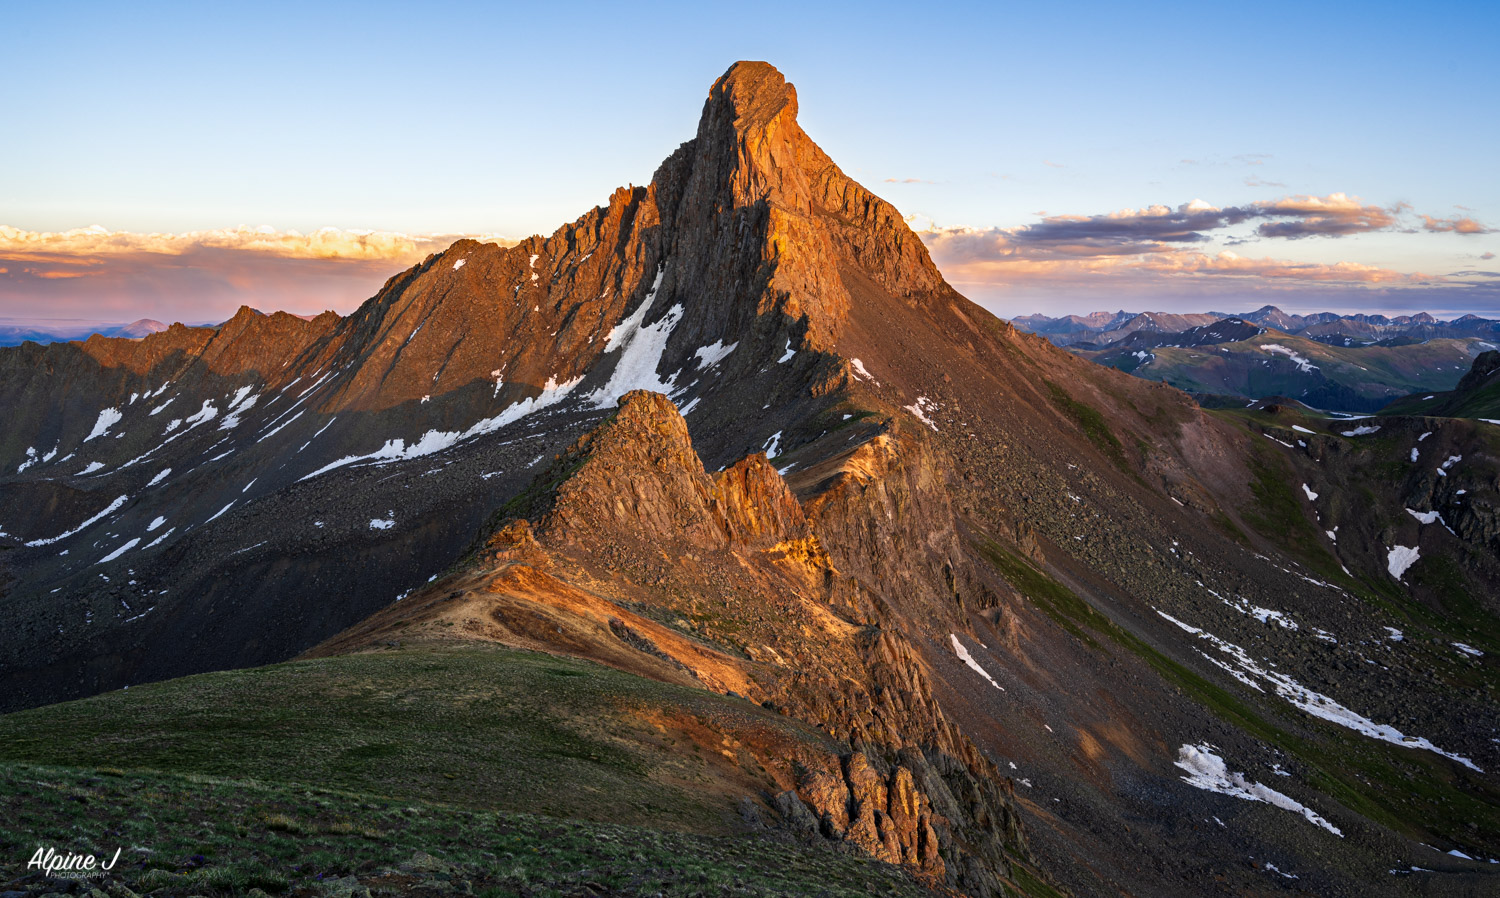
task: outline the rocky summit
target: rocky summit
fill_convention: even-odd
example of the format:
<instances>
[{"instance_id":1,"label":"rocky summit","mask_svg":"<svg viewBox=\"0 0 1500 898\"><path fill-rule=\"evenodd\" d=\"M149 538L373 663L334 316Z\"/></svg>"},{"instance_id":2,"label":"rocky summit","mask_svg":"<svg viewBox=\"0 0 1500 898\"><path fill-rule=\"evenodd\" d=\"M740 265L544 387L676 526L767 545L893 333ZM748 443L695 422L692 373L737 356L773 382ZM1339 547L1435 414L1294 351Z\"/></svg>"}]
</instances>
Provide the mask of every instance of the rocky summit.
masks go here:
<instances>
[{"instance_id":1,"label":"rocky summit","mask_svg":"<svg viewBox=\"0 0 1500 898\"><path fill-rule=\"evenodd\" d=\"M953 290L895 208L846 176L797 123L797 92L771 64L741 61L710 87L696 135L669 155L645 187L623 188L572 223L509 247L464 240L395 277L352 315L304 319L246 309L220 326L0 349L0 609L0 762L298 783L444 805L428 815L531 813L607 829L567 894L718 894L714 870L688 871L660 839L734 836L794 861L744 860L722 887L752 890L813 858L826 871L764 891L971 895L1487 895L1500 888L1500 561L1500 428L1483 419L1433 416L1414 406L1375 418L1322 414L1291 400L1209 410L1175 388L1084 360L996 318ZM453 858L348 866L348 889L415 889L435 875L527 893L520 861L487 862L482 845L535 830L495 818L485 836L444 829ZM336 833L337 794L277 832ZM181 869L135 884L186 895L201 882ZM296 818L283 796L253 792L260 807ZM409 850L387 821L369 839ZM1479 391L1495 366L1487 358L1464 389ZM635 861L596 851L620 839Z\"/></svg>"}]
</instances>

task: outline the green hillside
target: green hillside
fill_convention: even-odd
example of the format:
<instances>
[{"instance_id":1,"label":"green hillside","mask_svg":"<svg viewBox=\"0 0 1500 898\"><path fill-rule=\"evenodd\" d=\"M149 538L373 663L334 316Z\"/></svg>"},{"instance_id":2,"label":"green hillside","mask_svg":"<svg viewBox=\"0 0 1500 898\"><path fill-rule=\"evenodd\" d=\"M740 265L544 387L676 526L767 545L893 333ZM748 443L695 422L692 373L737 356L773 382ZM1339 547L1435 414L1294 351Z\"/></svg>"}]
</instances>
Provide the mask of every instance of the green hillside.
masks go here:
<instances>
[{"instance_id":1,"label":"green hillside","mask_svg":"<svg viewBox=\"0 0 1500 898\"><path fill-rule=\"evenodd\" d=\"M737 808L744 799L775 787L765 764L790 763L800 749L834 748L817 732L745 701L640 678L586 662L488 646L396 650L206 674L0 716L0 857L8 858L0 883L20 877L37 844L108 854L123 846L118 879L134 890L164 894L241 894L252 887L275 893L336 879L349 888L409 890L427 885L491 895L928 894L900 869L822 848L795 846L762 834Z\"/></svg>"},{"instance_id":2,"label":"green hillside","mask_svg":"<svg viewBox=\"0 0 1500 898\"><path fill-rule=\"evenodd\" d=\"M1500 352L1490 350L1477 357L1471 370L1453 390L1429 394L1415 393L1397 400L1380 411L1387 415L1414 415L1495 419L1500 419Z\"/></svg>"},{"instance_id":3,"label":"green hillside","mask_svg":"<svg viewBox=\"0 0 1500 898\"><path fill-rule=\"evenodd\" d=\"M1334 346L1280 332L1271 330L1247 340L1194 347L1166 346L1148 350L1112 349L1077 353L1089 359L1146 379L1165 382L1191 393L1232 395L1252 399L1278 395L1298 399L1316 407L1350 411L1374 411L1395 398L1412 393L1451 390L1469 369L1473 359L1488 345L1472 338L1442 339L1397 346Z\"/></svg>"}]
</instances>

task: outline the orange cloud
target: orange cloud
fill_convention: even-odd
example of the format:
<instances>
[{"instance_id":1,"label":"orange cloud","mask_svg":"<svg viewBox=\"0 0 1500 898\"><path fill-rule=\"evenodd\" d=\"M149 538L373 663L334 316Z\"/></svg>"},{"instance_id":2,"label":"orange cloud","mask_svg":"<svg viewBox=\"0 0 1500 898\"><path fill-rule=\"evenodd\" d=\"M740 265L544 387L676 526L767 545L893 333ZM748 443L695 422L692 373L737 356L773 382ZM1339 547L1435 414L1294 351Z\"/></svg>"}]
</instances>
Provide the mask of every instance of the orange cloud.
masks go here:
<instances>
[{"instance_id":1,"label":"orange cloud","mask_svg":"<svg viewBox=\"0 0 1500 898\"><path fill-rule=\"evenodd\" d=\"M9 259L108 256L132 254L184 255L200 249L217 249L259 253L288 259L340 259L393 260L405 265L442 250L466 235L478 240L506 245L515 243L497 235L434 234L416 235L394 232L324 228L305 234L295 230L279 231L268 226L218 229L177 234L114 232L97 225L60 232L33 232L0 224L0 256Z\"/></svg>"},{"instance_id":2,"label":"orange cloud","mask_svg":"<svg viewBox=\"0 0 1500 898\"><path fill-rule=\"evenodd\" d=\"M1443 279L1418 273L1405 273L1378 267L1349 262L1323 263L1306 263L1268 258L1254 259L1241 256L1231 251L1225 251L1211 256L1199 253L1177 254L1149 258L1141 264L1143 269L1171 275L1209 275L1287 279L1320 282L1339 282L1355 284L1409 284L1438 282Z\"/></svg>"},{"instance_id":3,"label":"orange cloud","mask_svg":"<svg viewBox=\"0 0 1500 898\"><path fill-rule=\"evenodd\" d=\"M1425 230L1436 232L1449 232L1467 235L1476 235L1492 233L1493 229L1487 228L1471 217L1463 216L1455 216L1445 219L1441 219L1426 215L1422 215Z\"/></svg>"},{"instance_id":4,"label":"orange cloud","mask_svg":"<svg viewBox=\"0 0 1500 898\"><path fill-rule=\"evenodd\" d=\"M1444 279L1351 262L1313 263L1266 258L1250 258L1228 250L1212 253L1188 249L1183 245L1204 239L1194 228L1211 228L1227 212L1196 200L1173 210L1163 205L1096 216L1052 216L1035 226L1014 229L928 228L919 232L938 265L953 283L990 288L1045 282L1076 285L1208 278L1285 283L1335 283L1349 285L1433 285Z\"/></svg>"},{"instance_id":5,"label":"orange cloud","mask_svg":"<svg viewBox=\"0 0 1500 898\"><path fill-rule=\"evenodd\" d=\"M953 263L934 252L935 262L957 282L996 285L1029 280L1079 281L1109 276L1124 278L1146 276L1181 278L1199 276L1278 279L1355 284L1424 284L1438 282L1443 279L1418 273L1412 274L1352 262L1306 263L1268 258L1254 259L1226 251L1215 254L1175 252L1132 256L1099 256L1071 259L1033 259L1017 256L985 260L970 260Z\"/></svg>"},{"instance_id":6,"label":"orange cloud","mask_svg":"<svg viewBox=\"0 0 1500 898\"><path fill-rule=\"evenodd\" d=\"M1280 200L1253 203L1247 209L1253 217L1282 218L1286 220L1264 222L1256 230L1263 237L1298 238L1308 236L1338 236L1387 228L1396 224L1395 211L1364 203L1343 193L1333 193L1326 197L1306 196L1287 197Z\"/></svg>"},{"instance_id":7,"label":"orange cloud","mask_svg":"<svg viewBox=\"0 0 1500 898\"><path fill-rule=\"evenodd\" d=\"M346 313L374 294L389 276L468 235L411 235L393 232L322 229L310 233L243 227L176 234L113 232L98 226L59 232L36 232L0 225L0 315L32 317L44 310L50 316L71 316L99 320L127 320L143 317L199 323L225 320L242 304L264 309L313 314L329 308ZM509 244L513 242L491 235L479 235L481 241Z\"/></svg>"}]
</instances>

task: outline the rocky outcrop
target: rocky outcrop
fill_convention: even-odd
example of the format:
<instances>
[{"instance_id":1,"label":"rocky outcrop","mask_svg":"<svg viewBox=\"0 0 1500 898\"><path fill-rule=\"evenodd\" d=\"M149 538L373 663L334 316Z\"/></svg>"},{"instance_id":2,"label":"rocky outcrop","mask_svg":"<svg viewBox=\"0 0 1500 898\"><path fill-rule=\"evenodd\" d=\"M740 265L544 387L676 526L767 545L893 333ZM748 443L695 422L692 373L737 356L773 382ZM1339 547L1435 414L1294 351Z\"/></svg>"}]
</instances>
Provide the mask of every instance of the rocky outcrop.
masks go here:
<instances>
[{"instance_id":1,"label":"rocky outcrop","mask_svg":"<svg viewBox=\"0 0 1500 898\"><path fill-rule=\"evenodd\" d=\"M910 626L931 627L947 620L955 629L968 629L962 618L966 601L976 598L981 588L974 576L942 471L951 467L943 464L928 441L915 431L898 429L880 434L810 470L807 476L819 480L807 503L807 513L837 567L852 579L857 612L867 619L901 623L905 633ZM883 596L902 596L899 606L883 605Z\"/></svg>"},{"instance_id":2,"label":"rocky outcrop","mask_svg":"<svg viewBox=\"0 0 1500 898\"><path fill-rule=\"evenodd\" d=\"M1494 372L1500 369L1500 351L1494 350L1489 350L1478 354L1472 363L1470 371L1466 373L1455 388L1454 392L1459 394L1468 393L1478 389L1487 383Z\"/></svg>"},{"instance_id":3,"label":"rocky outcrop","mask_svg":"<svg viewBox=\"0 0 1500 898\"><path fill-rule=\"evenodd\" d=\"M538 479L524 511L537 520L539 529L567 545L593 538L627 535L634 540L716 549L767 549L778 544L809 541L812 535L800 505L763 454L751 456L716 474L708 474L694 449L685 421L667 396L637 390L621 397L617 413L561 454Z\"/></svg>"},{"instance_id":4,"label":"rocky outcrop","mask_svg":"<svg viewBox=\"0 0 1500 898\"><path fill-rule=\"evenodd\" d=\"M803 505L763 455L752 455L714 475L705 471L676 406L659 394L635 392L623 396L616 413L561 454L506 513L522 515L499 524L479 559L489 592L507 597L483 616L503 617L508 640L583 655L656 676L665 676L650 658L666 662L712 688L737 691L780 712L811 722L852 749L840 759L803 757L795 788L767 801L787 830L840 843L979 895L999 894L999 878L1008 875L1007 851L1026 851L1006 781L937 704L925 662L910 640L934 637L959 623L944 609L954 590L953 563L962 556L950 504L918 438L882 435L831 465L818 495ZM706 653L651 619L698 611L723 622L724 629L701 631L717 653ZM803 614L859 613L864 628L836 622L809 628ZM539 571L589 584L590 599L565 582L537 591ZM681 569L654 564L663 552L689 560ZM738 647L749 657L738 674L728 671ZM592 624L569 623L556 609L587 615ZM551 608L528 625L526 606ZM635 663L618 655L621 647L648 657ZM838 555L824 551L825 527Z\"/></svg>"}]
</instances>

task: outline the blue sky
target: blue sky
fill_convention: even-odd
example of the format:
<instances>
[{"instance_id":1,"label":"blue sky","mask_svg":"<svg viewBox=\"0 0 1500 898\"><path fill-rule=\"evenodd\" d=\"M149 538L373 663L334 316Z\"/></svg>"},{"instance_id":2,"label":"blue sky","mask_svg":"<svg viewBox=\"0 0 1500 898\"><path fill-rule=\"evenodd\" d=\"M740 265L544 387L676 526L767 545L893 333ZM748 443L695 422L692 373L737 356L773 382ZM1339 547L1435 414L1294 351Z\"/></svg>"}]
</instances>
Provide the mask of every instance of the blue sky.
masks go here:
<instances>
[{"instance_id":1,"label":"blue sky","mask_svg":"<svg viewBox=\"0 0 1500 898\"><path fill-rule=\"evenodd\" d=\"M893 4L570 4L565 11L540 4L38 4L7 10L9 73L0 90L8 117L7 164L0 171L0 224L31 234L100 225L113 232L178 234L247 225L306 233L321 227L450 235L547 233L605 199L616 185L647 182L658 162L693 132L707 87L736 58L768 59L798 85L802 125L850 174L929 226L934 257L961 289L1001 311L1238 307L1262 298L1284 305L1500 310L1494 277L1454 273L1498 270L1500 194L1494 163L1500 130L1495 35L1500 33L1500 3L1304 3L1285 4ZM1224 210L1337 193L1357 207L1391 211L1391 222L1330 236L1260 237L1266 214L1129 256L1117 245L1042 244L1047 219L1096 217L1200 201ZM51 289L13 262L0 278L0 316L25 316ZM86 278L70 278L69 294L87 314ZM177 314L186 300L161 287L157 302ZM131 308L151 309L151 290L130 290ZM1278 266L1223 263L1221 252ZM1181 265L1185 249L1219 261Z\"/></svg>"}]
</instances>

